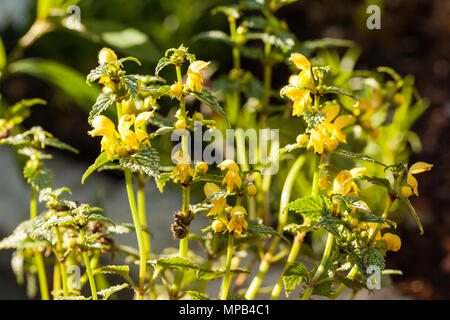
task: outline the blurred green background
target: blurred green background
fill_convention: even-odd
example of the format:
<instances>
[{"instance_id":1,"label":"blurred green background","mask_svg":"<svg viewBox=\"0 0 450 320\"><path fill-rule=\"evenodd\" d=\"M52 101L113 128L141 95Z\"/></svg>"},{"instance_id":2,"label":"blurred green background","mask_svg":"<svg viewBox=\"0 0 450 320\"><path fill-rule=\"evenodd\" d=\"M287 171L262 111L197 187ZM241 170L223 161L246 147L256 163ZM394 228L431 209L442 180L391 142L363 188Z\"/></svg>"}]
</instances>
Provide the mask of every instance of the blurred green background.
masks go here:
<instances>
[{"instance_id":1,"label":"blurred green background","mask_svg":"<svg viewBox=\"0 0 450 320\"><path fill-rule=\"evenodd\" d=\"M388 257L388 268L403 270L404 276L394 278L397 290L409 297L423 299L450 298L450 164L449 136L450 98L449 89L450 59L450 2L446 0L407 0L371 1L301 0L283 8L276 14L288 23L291 30L301 41L329 37L353 40L362 50L359 67L373 69L379 66L391 66L401 74L412 74L421 95L429 99L430 107L414 127L423 142L421 154L413 154L411 161L424 161L435 164L432 171L420 177L421 197L413 202L424 222L425 234L420 237L413 222L401 225L399 232L403 241L402 250ZM130 63L130 72L153 74L155 65L166 49L184 44L200 59L217 61L218 67L215 76L228 72L232 66L231 49L224 44L209 42L193 42L191 38L200 32L213 29L227 31L227 21L223 15L211 15L211 9L221 4L230 4L234 1L204 0L128 0L82 0L78 4L85 29L80 32L68 29L55 22L49 31L34 40L21 51L16 46L36 19L36 2L32 0L1 0L0 5L0 33L6 52L17 59L0 80L0 93L9 104L25 98L39 97L48 101L48 106L35 108L25 126L41 125L60 139L81 150L79 155L62 154L86 168L98 155L98 146L88 135L87 111L96 99L98 88L85 86L84 77L97 63L96 54L104 46L110 46L120 54L137 56L144 64L139 69ZM0 298L10 298L8 290L16 290L17 297L25 297L17 287L9 265L9 252L0 252ZM372 3L382 7L381 30L366 29L366 7ZM280 88L290 75L281 67L274 70L274 88ZM252 60L243 60L243 66L261 77L260 65ZM9 214L4 203L0 203L1 221ZM9 176L1 169L2 184L9 185ZM0 236L8 235L10 231L0 222ZM17 223L23 217L13 217ZM171 74L162 74L170 79Z\"/></svg>"}]
</instances>

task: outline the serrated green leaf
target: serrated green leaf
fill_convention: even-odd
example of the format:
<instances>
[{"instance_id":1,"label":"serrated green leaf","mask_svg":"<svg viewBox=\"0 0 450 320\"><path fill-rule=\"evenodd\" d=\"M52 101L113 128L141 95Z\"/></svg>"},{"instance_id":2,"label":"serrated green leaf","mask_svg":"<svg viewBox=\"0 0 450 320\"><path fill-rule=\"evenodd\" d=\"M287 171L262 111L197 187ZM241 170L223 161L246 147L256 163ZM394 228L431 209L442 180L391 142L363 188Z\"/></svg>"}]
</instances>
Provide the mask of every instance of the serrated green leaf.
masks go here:
<instances>
[{"instance_id":1,"label":"serrated green leaf","mask_svg":"<svg viewBox=\"0 0 450 320\"><path fill-rule=\"evenodd\" d=\"M380 224L387 223L396 229L397 225L394 221L371 215L365 215L359 218L360 223L361 222L365 222L380 223Z\"/></svg>"},{"instance_id":2,"label":"serrated green leaf","mask_svg":"<svg viewBox=\"0 0 450 320\"><path fill-rule=\"evenodd\" d=\"M101 65L90 71L86 78L86 82L89 83L95 82L96 81L102 77L107 76L108 76L106 65Z\"/></svg>"},{"instance_id":3,"label":"serrated green leaf","mask_svg":"<svg viewBox=\"0 0 450 320\"><path fill-rule=\"evenodd\" d=\"M153 148L147 146L134 154L129 157L120 159L120 163L123 168L127 168L134 172L145 174L152 177L159 178L160 174L159 170L160 162L158 152Z\"/></svg>"},{"instance_id":4,"label":"serrated green leaf","mask_svg":"<svg viewBox=\"0 0 450 320\"><path fill-rule=\"evenodd\" d=\"M332 286L332 282L330 279L329 281L327 280L316 285L314 288L312 295L324 296L325 297L330 297L333 295Z\"/></svg>"},{"instance_id":5,"label":"serrated green leaf","mask_svg":"<svg viewBox=\"0 0 450 320\"><path fill-rule=\"evenodd\" d=\"M185 291L185 293L189 295L191 298L191 300L211 300L206 294L198 292L199 291Z\"/></svg>"},{"instance_id":6,"label":"serrated green leaf","mask_svg":"<svg viewBox=\"0 0 450 320\"><path fill-rule=\"evenodd\" d=\"M155 178L155 181L160 192L163 193L163 190L167 182L170 181L171 177L171 173L160 173L160 174L159 178Z\"/></svg>"},{"instance_id":7,"label":"serrated green leaf","mask_svg":"<svg viewBox=\"0 0 450 320\"><path fill-rule=\"evenodd\" d=\"M132 97L134 98L136 95L138 91L138 82L136 78L130 75L125 75L123 78L123 82L126 87L129 91Z\"/></svg>"},{"instance_id":8,"label":"serrated green leaf","mask_svg":"<svg viewBox=\"0 0 450 320\"><path fill-rule=\"evenodd\" d=\"M384 256L376 249L374 248L367 248L364 253L363 255L363 259L366 267L373 265L379 266L381 270L384 270L385 266L385 260Z\"/></svg>"},{"instance_id":9,"label":"serrated green leaf","mask_svg":"<svg viewBox=\"0 0 450 320\"><path fill-rule=\"evenodd\" d=\"M278 232L273 228L269 226L264 225L254 221L249 221L248 224L248 232L255 233L259 235L269 235L279 237L288 242L289 243L288 239L285 236Z\"/></svg>"},{"instance_id":10,"label":"serrated green leaf","mask_svg":"<svg viewBox=\"0 0 450 320\"><path fill-rule=\"evenodd\" d=\"M88 119L90 123L95 117L99 115L103 112L111 105L114 103L114 96L107 94L105 94L101 93L98 97L89 114L89 118Z\"/></svg>"},{"instance_id":11,"label":"serrated green leaf","mask_svg":"<svg viewBox=\"0 0 450 320\"><path fill-rule=\"evenodd\" d=\"M351 178L347 180L362 180L370 182L370 183L384 187L390 191L391 191L390 184L389 180L385 178L381 178L373 176L362 175Z\"/></svg>"},{"instance_id":12,"label":"serrated green leaf","mask_svg":"<svg viewBox=\"0 0 450 320\"><path fill-rule=\"evenodd\" d=\"M291 202L286 206L285 210L295 211L295 212L300 214L306 219L310 219L313 221L318 221L323 217L327 215L328 207L325 200L323 196L307 196L302 198L297 199Z\"/></svg>"},{"instance_id":13,"label":"serrated green leaf","mask_svg":"<svg viewBox=\"0 0 450 320\"><path fill-rule=\"evenodd\" d=\"M82 177L81 182L83 184L87 177L100 167L114 160L115 159L110 159L108 154L106 152L102 152L97 158L95 162L86 170Z\"/></svg>"},{"instance_id":14,"label":"serrated green leaf","mask_svg":"<svg viewBox=\"0 0 450 320\"><path fill-rule=\"evenodd\" d=\"M25 166L23 170L23 174L28 183L30 184L38 190L42 190L50 185L53 178L53 173L50 169L40 166L36 167L30 159Z\"/></svg>"},{"instance_id":15,"label":"serrated green leaf","mask_svg":"<svg viewBox=\"0 0 450 320\"><path fill-rule=\"evenodd\" d=\"M295 289L295 287L301 283L302 282L308 281L309 274L307 269L305 265L302 263L297 262L299 263L294 263L287 268L282 277L283 283L284 283L286 296L289 296L290 292Z\"/></svg>"},{"instance_id":16,"label":"serrated green leaf","mask_svg":"<svg viewBox=\"0 0 450 320\"><path fill-rule=\"evenodd\" d=\"M308 129L312 129L316 127L316 126L324 121L325 117L325 113L320 111L318 112L313 113L308 111L306 111L303 113L303 117L306 123L307 123Z\"/></svg>"},{"instance_id":17,"label":"serrated green leaf","mask_svg":"<svg viewBox=\"0 0 450 320\"><path fill-rule=\"evenodd\" d=\"M123 284L110 287L97 292L98 295L102 296L104 300L108 300L108 299L111 295L128 287L129 287L129 284L127 283L123 283Z\"/></svg>"},{"instance_id":18,"label":"serrated green leaf","mask_svg":"<svg viewBox=\"0 0 450 320\"><path fill-rule=\"evenodd\" d=\"M155 70L155 76L158 77L161 70L165 68L167 66L171 64L173 64L172 60L166 57L162 57L158 62L156 67Z\"/></svg>"},{"instance_id":19,"label":"serrated green leaf","mask_svg":"<svg viewBox=\"0 0 450 320\"><path fill-rule=\"evenodd\" d=\"M183 258L179 256L173 256L171 257L161 258L156 260L156 264L155 265L156 269L165 268L163 269L171 268L182 269L186 268L193 269L198 269L199 267L197 264L190 260L186 258Z\"/></svg>"},{"instance_id":20,"label":"serrated green leaf","mask_svg":"<svg viewBox=\"0 0 450 320\"><path fill-rule=\"evenodd\" d=\"M103 215L99 214L90 214L88 218L88 222L95 221L103 222L111 224L114 226L115 225L114 221L107 217Z\"/></svg>"},{"instance_id":21,"label":"serrated green leaf","mask_svg":"<svg viewBox=\"0 0 450 320\"><path fill-rule=\"evenodd\" d=\"M203 88L202 92L201 93L193 91L190 92L190 94L194 95L197 99L209 106L211 108L219 113L224 116L227 120L229 122L228 118L225 112L216 99L207 89Z\"/></svg>"},{"instance_id":22,"label":"serrated green leaf","mask_svg":"<svg viewBox=\"0 0 450 320\"><path fill-rule=\"evenodd\" d=\"M97 268L93 270L93 274L100 274L98 273L107 274L118 274L124 277L128 277L129 273L129 266L127 265L109 265L105 266L102 266Z\"/></svg>"}]
</instances>

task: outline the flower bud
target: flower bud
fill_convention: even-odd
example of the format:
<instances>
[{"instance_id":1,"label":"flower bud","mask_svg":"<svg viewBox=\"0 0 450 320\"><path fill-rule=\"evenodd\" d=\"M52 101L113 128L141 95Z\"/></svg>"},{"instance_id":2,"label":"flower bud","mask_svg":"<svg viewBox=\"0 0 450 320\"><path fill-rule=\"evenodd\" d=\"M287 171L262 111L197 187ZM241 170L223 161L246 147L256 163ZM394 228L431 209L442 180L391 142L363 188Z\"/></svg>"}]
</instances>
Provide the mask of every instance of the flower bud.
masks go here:
<instances>
[{"instance_id":1,"label":"flower bud","mask_svg":"<svg viewBox=\"0 0 450 320\"><path fill-rule=\"evenodd\" d=\"M402 196L406 198L410 197L412 195L412 191L410 187L408 186L403 186L401 190Z\"/></svg>"},{"instance_id":2,"label":"flower bud","mask_svg":"<svg viewBox=\"0 0 450 320\"><path fill-rule=\"evenodd\" d=\"M249 196L253 196L256 195L257 191L257 187L253 184L249 184L246 189L247 193Z\"/></svg>"},{"instance_id":3,"label":"flower bud","mask_svg":"<svg viewBox=\"0 0 450 320\"><path fill-rule=\"evenodd\" d=\"M308 136L305 134L301 134L297 136L296 141L300 146L304 146L308 140Z\"/></svg>"},{"instance_id":4,"label":"flower bud","mask_svg":"<svg viewBox=\"0 0 450 320\"><path fill-rule=\"evenodd\" d=\"M174 97L180 98L182 91L182 85L178 83L174 83L170 88L170 94Z\"/></svg>"},{"instance_id":5,"label":"flower bud","mask_svg":"<svg viewBox=\"0 0 450 320\"><path fill-rule=\"evenodd\" d=\"M387 249L391 251L396 252L401 248L401 241L400 237L394 234L389 233L385 233L382 238L385 243L386 243Z\"/></svg>"},{"instance_id":6,"label":"flower bud","mask_svg":"<svg viewBox=\"0 0 450 320\"><path fill-rule=\"evenodd\" d=\"M175 124L175 128L178 129L185 129L186 127L186 121L184 120L178 120Z\"/></svg>"},{"instance_id":7,"label":"flower bud","mask_svg":"<svg viewBox=\"0 0 450 320\"><path fill-rule=\"evenodd\" d=\"M200 162L196 165L195 170L195 171L202 172L202 173L206 173L208 171L208 167L207 163L203 162Z\"/></svg>"},{"instance_id":8,"label":"flower bud","mask_svg":"<svg viewBox=\"0 0 450 320\"><path fill-rule=\"evenodd\" d=\"M212 229L216 232L220 232L222 231L224 226L223 222L219 221L220 220L215 220L212 224Z\"/></svg>"},{"instance_id":9,"label":"flower bud","mask_svg":"<svg viewBox=\"0 0 450 320\"><path fill-rule=\"evenodd\" d=\"M102 65L109 62L115 61L117 60L117 56L114 51L108 48L102 48L98 54L98 61L100 65Z\"/></svg>"}]
</instances>

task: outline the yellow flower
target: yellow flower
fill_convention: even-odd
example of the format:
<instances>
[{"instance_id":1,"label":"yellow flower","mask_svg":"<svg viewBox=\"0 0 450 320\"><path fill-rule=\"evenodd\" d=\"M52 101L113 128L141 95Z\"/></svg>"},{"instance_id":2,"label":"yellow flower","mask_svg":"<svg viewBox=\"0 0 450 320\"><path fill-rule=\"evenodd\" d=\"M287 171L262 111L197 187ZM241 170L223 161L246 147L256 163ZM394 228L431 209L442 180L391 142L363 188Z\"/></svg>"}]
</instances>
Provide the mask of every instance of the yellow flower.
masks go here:
<instances>
[{"instance_id":1,"label":"yellow flower","mask_svg":"<svg viewBox=\"0 0 450 320\"><path fill-rule=\"evenodd\" d=\"M407 175L407 182L408 186L404 186L402 189L402 195L408 198L411 194L411 190L408 191L407 188L408 188L412 189L415 195L418 196L418 182L416 178L412 175L416 174L431 170L432 166L434 165L423 162L415 162L409 169Z\"/></svg>"},{"instance_id":2,"label":"yellow flower","mask_svg":"<svg viewBox=\"0 0 450 320\"><path fill-rule=\"evenodd\" d=\"M401 247L401 241L400 237L394 234L389 233L385 233L382 238L386 244L388 250L395 252L397 252Z\"/></svg>"},{"instance_id":3,"label":"yellow flower","mask_svg":"<svg viewBox=\"0 0 450 320\"><path fill-rule=\"evenodd\" d=\"M99 115L94 118L92 122L92 125L94 129L88 132L92 137L98 136L102 136L101 145L101 150L106 152L111 159L115 153L118 146L119 145L117 137L119 135L115 129L115 125L110 119L103 115Z\"/></svg>"},{"instance_id":4,"label":"yellow flower","mask_svg":"<svg viewBox=\"0 0 450 320\"><path fill-rule=\"evenodd\" d=\"M304 146L308 140L308 136L305 134L301 134L297 136L296 141L299 146Z\"/></svg>"},{"instance_id":5,"label":"yellow flower","mask_svg":"<svg viewBox=\"0 0 450 320\"><path fill-rule=\"evenodd\" d=\"M187 79L186 84L187 88L193 91L200 92L201 92L203 88L202 84L203 80L203 75L201 71L205 70L207 69L210 62L200 61L202 60L198 60L192 63L191 63L188 69L187 74Z\"/></svg>"},{"instance_id":6,"label":"yellow flower","mask_svg":"<svg viewBox=\"0 0 450 320\"><path fill-rule=\"evenodd\" d=\"M104 48L100 50L98 54L98 63L101 65L106 64L104 63L112 62L117 60L117 56L114 51L108 48Z\"/></svg>"},{"instance_id":7,"label":"yellow flower","mask_svg":"<svg viewBox=\"0 0 450 320\"><path fill-rule=\"evenodd\" d=\"M175 124L175 128L178 129L185 129L186 127L186 121L184 120L178 120Z\"/></svg>"},{"instance_id":8,"label":"yellow flower","mask_svg":"<svg viewBox=\"0 0 450 320\"><path fill-rule=\"evenodd\" d=\"M235 237L239 238L243 230L248 228L248 224L245 218L245 216L247 213L245 208L241 206L236 206L231 210L230 215L230 219L227 225L227 229L229 233L233 232Z\"/></svg>"},{"instance_id":9,"label":"yellow flower","mask_svg":"<svg viewBox=\"0 0 450 320\"><path fill-rule=\"evenodd\" d=\"M134 123L136 119L136 117L132 114L125 114L120 118L118 126L118 130L121 137L122 143L122 145L126 147L128 151L130 151L137 150L139 147L139 143L138 138L135 132L129 129Z\"/></svg>"},{"instance_id":10,"label":"yellow flower","mask_svg":"<svg viewBox=\"0 0 450 320\"><path fill-rule=\"evenodd\" d=\"M227 205L225 197L220 197L219 199L215 199L211 200L212 205L213 203L213 207L211 210L208 214L208 216L213 216L222 213L224 209ZM212 194L216 193L221 192L221 189L215 184L210 182L205 184L204 188L204 192L206 196L206 197L210 197Z\"/></svg>"},{"instance_id":11,"label":"yellow flower","mask_svg":"<svg viewBox=\"0 0 450 320\"><path fill-rule=\"evenodd\" d=\"M152 117L152 112L148 111L139 114L136 118L134 125L135 132L139 143L141 143L145 140L146 140L146 144L150 147L151 145L149 140L148 139L148 134L146 130L146 124L148 120Z\"/></svg>"},{"instance_id":12,"label":"yellow flower","mask_svg":"<svg viewBox=\"0 0 450 320\"><path fill-rule=\"evenodd\" d=\"M345 134L341 129L351 123L353 119L351 115L343 115L336 118L332 124L334 118L338 115L340 107L336 104L328 105L321 110L325 113L325 118L323 124L329 133L340 142L347 143L346 139Z\"/></svg>"},{"instance_id":13,"label":"yellow flower","mask_svg":"<svg viewBox=\"0 0 450 320\"><path fill-rule=\"evenodd\" d=\"M230 193L233 191L234 186L236 186L240 188L242 184L242 180L239 175L239 168L238 166L233 160L227 159L217 166L222 170L228 169L228 172L226 173L222 183L227 185L227 192Z\"/></svg>"},{"instance_id":14,"label":"yellow flower","mask_svg":"<svg viewBox=\"0 0 450 320\"><path fill-rule=\"evenodd\" d=\"M362 175L366 173L366 168L354 168L350 170L344 170L339 173L334 180L332 193L337 193L346 196L347 194L358 195L359 191L357 184L353 181L347 181L350 179Z\"/></svg>"},{"instance_id":15,"label":"yellow flower","mask_svg":"<svg viewBox=\"0 0 450 320\"><path fill-rule=\"evenodd\" d=\"M301 71L297 79L297 85L300 86L307 86L311 88L309 89L314 89L314 85L312 77L311 66L309 61L306 57L299 53L292 53L289 60L294 62L294 63Z\"/></svg>"},{"instance_id":16,"label":"yellow flower","mask_svg":"<svg viewBox=\"0 0 450 320\"><path fill-rule=\"evenodd\" d=\"M172 173L172 176L178 176L179 180L181 184L185 183L188 179L194 175L194 173L190 165L190 158L188 154L184 155L182 151L181 150L177 152L173 155L173 160L177 162L177 164Z\"/></svg>"},{"instance_id":17,"label":"yellow flower","mask_svg":"<svg viewBox=\"0 0 450 320\"><path fill-rule=\"evenodd\" d=\"M292 115L295 116L301 116L305 110L306 108L311 109L312 101L311 95L309 90L297 88L298 87L287 87L283 90L282 94L286 95L286 96L294 101Z\"/></svg>"}]
</instances>

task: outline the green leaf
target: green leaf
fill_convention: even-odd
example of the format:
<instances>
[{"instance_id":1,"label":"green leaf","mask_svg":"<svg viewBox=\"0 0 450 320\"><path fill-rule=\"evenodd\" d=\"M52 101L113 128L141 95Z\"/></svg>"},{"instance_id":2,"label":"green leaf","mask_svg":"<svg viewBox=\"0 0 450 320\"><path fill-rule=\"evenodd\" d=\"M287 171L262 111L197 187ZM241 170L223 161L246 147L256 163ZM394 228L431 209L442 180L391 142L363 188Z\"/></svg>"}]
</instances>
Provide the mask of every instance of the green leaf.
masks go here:
<instances>
[{"instance_id":1,"label":"green leaf","mask_svg":"<svg viewBox=\"0 0 450 320\"><path fill-rule=\"evenodd\" d=\"M159 177L160 178L155 178L155 181L160 192L163 193L163 190L167 182L170 181L171 177L171 173L161 173Z\"/></svg>"},{"instance_id":2,"label":"green leaf","mask_svg":"<svg viewBox=\"0 0 450 320\"><path fill-rule=\"evenodd\" d=\"M249 221L248 224L248 231L252 233L255 233L259 235L267 235L279 237L288 242L289 243L288 239L280 233L278 232L273 228L269 226L264 225L254 221Z\"/></svg>"},{"instance_id":3,"label":"green leaf","mask_svg":"<svg viewBox=\"0 0 450 320\"><path fill-rule=\"evenodd\" d=\"M410 202L409 199L405 199L405 203L406 203L416 222L419 228L420 232L420 234L423 234L424 232L424 230L421 222L420 219L417 214L414 208Z\"/></svg>"},{"instance_id":4,"label":"green leaf","mask_svg":"<svg viewBox=\"0 0 450 320\"><path fill-rule=\"evenodd\" d=\"M357 97L355 96L351 93L343 89L332 86L326 86L322 88L319 88L319 91L323 94L333 93L336 94L348 96L356 101L358 101Z\"/></svg>"},{"instance_id":5,"label":"green leaf","mask_svg":"<svg viewBox=\"0 0 450 320\"><path fill-rule=\"evenodd\" d=\"M289 295L293 289L294 290L296 286L300 284L302 282L307 282L309 277L309 275L308 271L306 267L303 263L299 263L294 263L287 268L282 277L283 283L284 283L286 296L290 296Z\"/></svg>"},{"instance_id":6,"label":"green leaf","mask_svg":"<svg viewBox=\"0 0 450 320\"><path fill-rule=\"evenodd\" d=\"M308 129L310 129L314 128L320 123L322 123L325 118L325 113L320 111L318 112L312 113L308 111L306 111L303 113L303 117L306 123L307 123Z\"/></svg>"},{"instance_id":7,"label":"green leaf","mask_svg":"<svg viewBox=\"0 0 450 320\"><path fill-rule=\"evenodd\" d=\"M210 11L214 15L218 13L222 13L226 15L227 16L237 19L240 17L240 13L237 5L229 5L225 6L219 6Z\"/></svg>"},{"instance_id":8,"label":"green leaf","mask_svg":"<svg viewBox=\"0 0 450 320\"><path fill-rule=\"evenodd\" d=\"M101 93L98 97L89 114L89 118L88 119L90 123L95 117L99 115L103 112L111 105L114 103L114 96L107 94L105 94Z\"/></svg>"},{"instance_id":9,"label":"green leaf","mask_svg":"<svg viewBox=\"0 0 450 320\"><path fill-rule=\"evenodd\" d=\"M216 270L211 270L207 269L199 268L196 273L196 278L199 280L210 280L222 277L224 276L226 271L225 268L220 269ZM231 269L231 273L235 274L244 273L249 273L249 271L245 269L237 268L233 269Z\"/></svg>"},{"instance_id":10,"label":"green leaf","mask_svg":"<svg viewBox=\"0 0 450 320\"><path fill-rule=\"evenodd\" d=\"M23 170L23 174L28 183L30 184L38 190L42 190L50 185L53 178L53 172L49 169L41 166L37 167L37 168L33 165L34 161L29 160L25 166Z\"/></svg>"},{"instance_id":11,"label":"green leaf","mask_svg":"<svg viewBox=\"0 0 450 320\"><path fill-rule=\"evenodd\" d=\"M367 267L371 265L375 265L379 267L380 267L381 270L384 270L385 266L385 259L384 257L377 249L373 248L367 248L364 253L363 255L363 259L365 262L365 266Z\"/></svg>"},{"instance_id":12,"label":"green leaf","mask_svg":"<svg viewBox=\"0 0 450 320\"><path fill-rule=\"evenodd\" d=\"M381 178L373 176L361 175L349 179L347 180L362 180L367 181L375 185L378 185L384 187L390 191L391 191L390 184L389 180L385 178Z\"/></svg>"},{"instance_id":13,"label":"green leaf","mask_svg":"<svg viewBox=\"0 0 450 320\"><path fill-rule=\"evenodd\" d=\"M365 222L380 223L380 224L387 223L396 229L397 225L394 221L387 219L371 215L365 215L359 218L360 223L361 222Z\"/></svg>"},{"instance_id":14,"label":"green leaf","mask_svg":"<svg viewBox=\"0 0 450 320\"><path fill-rule=\"evenodd\" d=\"M107 274L117 274L127 278L129 274L129 266L127 265L108 265L106 266L102 266L97 268L93 270L93 274L100 274L98 273Z\"/></svg>"},{"instance_id":15,"label":"green leaf","mask_svg":"<svg viewBox=\"0 0 450 320\"><path fill-rule=\"evenodd\" d=\"M108 76L106 65L101 65L90 71L86 78L86 81L88 84L96 81L102 77L107 76Z\"/></svg>"},{"instance_id":16,"label":"green leaf","mask_svg":"<svg viewBox=\"0 0 450 320\"><path fill-rule=\"evenodd\" d=\"M225 112L216 99L209 91L204 88L203 89L201 93L193 91L189 92L193 95L199 100L207 105L225 117L229 123L228 117Z\"/></svg>"},{"instance_id":17,"label":"green leaf","mask_svg":"<svg viewBox=\"0 0 450 320\"><path fill-rule=\"evenodd\" d=\"M360 160L369 162L373 163L386 167L386 165L366 155L358 154L359 153L354 153L350 151L342 149L338 149L334 151L334 154L347 158L355 160Z\"/></svg>"},{"instance_id":18,"label":"green leaf","mask_svg":"<svg viewBox=\"0 0 450 320\"><path fill-rule=\"evenodd\" d=\"M108 299L111 295L128 287L129 287L129 284L127 283L122 283L124 284L112 286L108 288L97 292L98 295L102 296L104 300L108 300Z\"/></svg>"},{"instance_id":19,"label":"green leaf","mask_svg":"<svg viewBox=\"0 0 450 320\"><path fill-rule=\"evenodd\" d=\"M182 269L186 268L193 269L197 269L199 268L197 264L190 260L186 258L183 258L179 256L174 256L170 257L162 258L156 260L156 269L160 269L161 268L165 269L170 268Z\"/></svg>"},{"instance_id":20,"label":"green leaf","mask_svg":"<svg viewBox=\"0 0 450 320\"><path fill-rule=\"evenodd\" d=\"M312 295L316 295L320 296L331 297L333 294L332 287L332 283L331 279L320 283L315 286L313 291Z\"/></svg>"},{"instance_id":21,"label":"green leaf","mask_svg":"<svg viewBox=\"0 0 450 320\"><path fill-rule=\"evenodd\" d=\"M134 98L136 95L138 91L138 82L136 78L130 75L125 75L123 78L123 82L131 94L132 97Z\"/></svg>"},{"instance_id":22,"label":"green leaf","mask_svg":"<svg viewBox=\"0 0 450 320\"><path fill-rule=\"evenodd\" d=\"M66 143L65 143L54 137L47 137L44 142L44 143L46 146L50 146L57 149L70 151L77 154L79 153L79 151L73 147Z\"/></svg>"},{"instance_id":23,"label":"green leaf","mask_svg":"<svg viewBox=\"0 0 450 320\"><path fill-rule=\"evenodd\" d=\"M223 179L223 175L212 174L208 173L196 173L193 179L193 182L212 182L217 184L221 184Z\"/></svg>"},{"instance_id":24,"label":"green leaf","mask_svg":"<svg viewBox=\"0 0 450 320\"><path fill-rule=\"evenodd\" d=\"M159 179L160 175L159 169L160 163L158 152L153 148L147 146L134 154L129 157L120 159L120 163L123 168L127 168L134 172L142 173Z\"/></svg>"},{"instance_id":25,"label":"green leaf","mask_svg":"<svg viewBox=\"0 0 450 320\"><path fill-rule=\"evenodd\" d=\"M92 105L96 99L100 91L95 87L87 86L85 80L85 76L80 73L76 70L57 62L35 58L28 59L23 59L9 64L7 68L10 73L24 73L34 76L52 84L66 92L80 107L85 108Z\"/></svg>"},{"instance_id":26,"label":"green leaf","mask_svg":"<svg viewBox=\"0 0 450 320\"><path fill-rule=\"evenodd\" d=\"M286 206L285 210L295 211L295 212L300 214L306 219L310 219L313 221L319 221L322 217L326 216L328 211L328 207L325 200L323 196L307 196L302 198L297 199L291 202Z\"/></svg>"},{"instance_id":27,"label":"green leaf","mask_svg":"<svg viewBox=\"0 0 450 320\"><path fill-rule=\"evenodd\" d=\"M158 62L156 67L155 70L155 76L157 76L158 77L160 72L167 66L171 64L173 64L172 60L166 57L162 57Z\"/></svg>"},{"instance_id":28,"label":"green leaf","mask_svg":"<svg viewBox=\"0 0 450 320\"><path fill-rule=\"evenodd\" d=\"M102 152L97 158L95 162L87 169L83 175L81 180L82 184L83 184L86 178L92 173L100 167L114 160L112 159L110 159L108 154L106 152Z\"/></svg>"},{"instance_id":29,"label":"green leaf","mask_svg":"<svg viewBox=\"0 0 450 320\"><path fill-rule=\"evenodd\" d=\"M111 224L114 226L115 225L114 221L107 217L103 215L99 214L90 214L88 218L88 222L95 221L103 222Z\"/></svg>"},{"instance_id":30,"label":"green leaf","mask_svg":"<svg viewBox=\"0 0 450 320\"><path fill-rule=\"evenodd\" d=\"M193 300L211 300L206 294L198 292L199 291L185 291L185 293L189 295L192 301Z\"/></svg>"}]
</instances>

